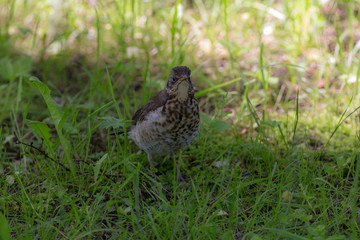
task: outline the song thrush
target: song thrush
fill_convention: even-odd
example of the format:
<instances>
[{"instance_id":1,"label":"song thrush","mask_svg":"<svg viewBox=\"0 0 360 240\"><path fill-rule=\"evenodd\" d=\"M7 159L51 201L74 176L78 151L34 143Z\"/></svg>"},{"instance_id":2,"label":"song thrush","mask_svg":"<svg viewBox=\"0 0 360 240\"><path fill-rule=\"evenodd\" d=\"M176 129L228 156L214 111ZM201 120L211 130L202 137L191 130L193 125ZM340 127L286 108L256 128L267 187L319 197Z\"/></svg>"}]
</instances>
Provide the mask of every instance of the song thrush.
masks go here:
<instances>
[{"instance_id":1,"label":"song thrush","mask_svg":"<svg viewBox=\"0 0 360 240\"><path fill-rule=\"evenodd\" d=\"M190 144L197 134L200 120L199 115L198 102L194 95L194 88L190 79L191 70L185 66L177 66L172 69L165 88L152 97L147 103L136 112L132 119L132 122L127 131L130 137L134 140L138 147L146 152L151 166L154 167L153 158L157 156L171 155L170 156L176 166L174 159L174 153L184 148ZM184 179L179 172L179 181Z\"/></svg>"}]
</instances>

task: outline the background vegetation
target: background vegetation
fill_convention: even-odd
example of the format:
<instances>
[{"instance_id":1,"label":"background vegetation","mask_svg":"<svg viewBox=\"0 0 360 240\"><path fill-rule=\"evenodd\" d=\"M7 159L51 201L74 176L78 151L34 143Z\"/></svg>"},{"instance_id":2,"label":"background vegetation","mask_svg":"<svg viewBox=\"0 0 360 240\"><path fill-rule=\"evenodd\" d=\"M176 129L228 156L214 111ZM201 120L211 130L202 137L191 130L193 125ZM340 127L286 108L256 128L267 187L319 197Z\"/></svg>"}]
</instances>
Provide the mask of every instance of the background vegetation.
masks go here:
<instances>
[{"instance_id":1,"label":"background vegetation","mask_svg":"<svg viewBox=\"0 0 360 240\"><path fill-rule=\"evenodd\" d=\"M357 239L360 235L359 174L360 119L359 115L360 31L359 1L293 0L262 1L258 0L185 0L181 1L133 0L52 0L0 0L0 239L272 239ZM202 121L200 132L193 144L176 156L182 174L189 180L185 183L177 183L174 165L168 158L158 159L157 182L150 177L151 170L145 155L125 136L111 136L107 133L127 124L138 107L164 86L171 67L185 64L192 69L192 81L198 91Z\"/></svg>"}]
</instances>

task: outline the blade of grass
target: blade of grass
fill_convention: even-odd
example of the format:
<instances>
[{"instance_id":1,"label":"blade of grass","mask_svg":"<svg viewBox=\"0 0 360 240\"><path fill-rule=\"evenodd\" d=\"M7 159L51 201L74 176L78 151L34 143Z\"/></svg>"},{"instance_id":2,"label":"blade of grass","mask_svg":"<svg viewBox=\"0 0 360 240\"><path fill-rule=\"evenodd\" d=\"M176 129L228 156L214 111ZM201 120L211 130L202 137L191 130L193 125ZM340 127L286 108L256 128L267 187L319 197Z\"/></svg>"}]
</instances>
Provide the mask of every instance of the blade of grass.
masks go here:
<instances>
[{"instance_id":1,"label":"blade of grass","mask_svg":"<svg viewBox=\"0 0 360 240\"><path fill-rule=\"evenodd\" d=\"M64 136L62 132L62 128L61 123L62 117L63 117L52 98L50 94L50 91L48 87L37 78L35 77L31 77L29 78L31 86L39 90L45 102L50 113L51 117L53 121L65 155L65 160L67 161L73 175L74 177L76 174L76 170L71 158L71 150L70 145L66 138Z\"/></svg>"},{"instance_id":2,"label":"blade of grass","mask_svg":"<svg viewBox=\"0 0 360 240\"><path fill-rule=\"evenodd\" d=\"M309 238L303 237L288 231L282 229L270 228L264 228L275 234L279 236L287 239L300 240L309 240Z\"/></svg>"},{"instance_id":3,"label":"blade of grass","mask_svg":"<svg viewBox=\"0 0 360 240\"><path fill-rule=\"evenodd\" d=\"M110 101L112 102L109 102L97 109L95 111L88 115L86 119L81 122L80 123L79 125L87 121L93 117L94 115L110 106L113 104L115 104L114 101Z\"/></svg>"},{"instance_id":4,"label":"blade of grass","mask_svg":"<svg viewBox=\"0 0 360 240\"><path fill-rule=\"evenodd\" d=\"M100 22L97 8L95 6L94 9L96 17L96 25L97 33L96 38L97 42L96 55L96 61L97 71L97 75L99 74L100 66L100 28Z\"/></svg>"},{"instance_id":5,"label":"blade of grass","mask_svg":"<svg viewBox=\"0 0 360 240\"><path fill-rule=\"evenodd\" d=\"M338 122L335 128L331 134L328 140L324 146L323 151L321 152L323 152L325 148L328 144L339 128L348 117L349 117L358 110L360 109L360 106L355 109L355 110L350 113L345 117L344 117L346 112L347 112L352 101L353 97L352 97L347 107L341 116L341 117Z\"/></svg>"},{"instance_id":6,"label":"blade of grass","mask_svg":"<svg viewBox=\"0 0 360 240\"><path fill-rule=\"evenodd\" d=\"M177 15L178 6L181 1L182 0L177 0L175 5L174 8L174 12L172 20L171 29L171 54L172 58L174 58L175 50L175 38L176 28L178 13Z\"/></svg>"},{"instance_id":7,"label":"blade of grass","mask_svg":"<svg viewBox=\"0 0 360 240\"><path fill-rule=\"evenodd\" d=\"M182 47L183 47L187 40L187 38L185 38L179 45L178 43L178 48L174 55L173 54L172 60L170 65L172 69L174 67L176 62L177 62L177 57L181 55L182 51Z\"/></svg>"},{"instance_id":8,"label":"blade of grass","mask_svg":"<svg viewBox=\"0 0 360 240\"><path fill-rule=\"evenodd\" d=\"M22 90L23 88L22 84L23 80L22 76L19 77L18 89L16 99L15 106L15 110L16 114L19 108L19 105L21 101Z\"/></svg>"},{"instance_id":9,"label":"blade of grass","mask_svg":"<svg viewBox=\"0 0 360 240\"><path fill-rule=\"evenodd\" d=\"M238 82L242 80L242 78L236 78L227 82L219 84L209 88L203 90L199 92L195 93L195 97L199 98L209 93L225 87L233 84Z\"/></svg>"},{"instance_id":10,"label":"blade of grass","mask_svg":"<svg viewBox=\"0 0 360 240\"><path fill-rule=\"evenodd\" d=\"M149 52L146 50L145 49L146 53L146 64L145 71L143 75L143 86L146 86L147 77L149 72L149 65L150 59ZM143 90L142 105L146 105L145 104L147 100L148 96L149 93L148 88L145 88L144 92Z\"/></svg>"},{"instance_id":11,"label":"blade of grass","mask_svg":"<svg viewBox=\"0 0 360 240\"><path fill-rule=\"evenodd\" d=\"M286 140L285 136L283 132L280 123L278 126L279 131L281 135L281 137L284 142L286 149L287 151L288 149L288 142Z\"/></svg>"},{"instance_id":12,"label":"blade of grass","mask_svg":"<svg viewBox=\"0 0 360 240\"><path fill-rule=\"evenodd\" d=\"M297 91L296 106L295 121L293 131L293 141L294 141L297 128L298 123L298 119L299 105L299 90Z\"/></svg>"},{"instance_id":13,"label":"blade of grass","mask_svg":"<svg viewBox=\"0 0 360 240\"><path fill-rule=\"evenodd\" d=\"M351 200L351 217L352 215L351 227L353 235L353 239L356 239L358 235L357 229L358 231L359 227L357 223L358 215L357 199L358 197L358 183L359 179L360 167L359 154L356 155L358 156L355 156L354 160L356 163L355 177L354 177L352 190L351 191L349 197Z\"/></svg>"},{"instance_id":14,"label":"blade of grass","mask_svg":"<svg viewBox=\"0 0 360 240\"><path fill-rule=\"evenodd\" d=\"M9 3L8 7L10 5L7 18L5 24L5 31L6 35L9 35L9 31L10 23L12 22L14 14L15 8L15 4L16 0L12 0L14 1L11 1L11 6Z\"/></svg>"},{"instance_id":15,"label":"blade of grass","mask_svg":"<svg viewBox=\"0 0 360 240\"><path fill-rule=\"evenodd\" d=\"M229 31L228 20L228 11L227 13L228 7L228 2L227 0L223 0L224 6L224 17L225 31L225 36L227 43L226 42L226 47L228 51L230 59L231 68L233 69L234 67L232 51L230 45Z\"/></svg>"},{"instance_id":16,"label":"blade of grass","mask_svg":"<svg viewBox=\"0 0 360 240\"><path fill-rule=\"evenodd\" d=\"M111 95L113 102L115 106L115 108L119 118L122 119L122 115L119 107L116 101L114 93L113 88L111 81L111 79L108 69L106 68L107 75L108 85Z\"/></svg>"},{"instance_id":17,"label":"blade of grass","mask_svg":"<svg viewBox=\"0 0 360 240\"><path fill-rule=\"evenodd\" d=\"M246 96L247 104L248 108L256 123L259 128L260 128L261 125L260 120L260 119L253 106L248 96Z\"/></svg>"},{"instance_id":18,"label":"blade of grass","mask_svg":"<svg viewBox=\"0 0 360 240\"><path fill-rule=\"evenodd\" d=\"M267 96L268 92L268 83L267 78L265 78L264 68L263 57L263 44L261 41L260 48L260 52L259 59L260 65L260 69L263 85L265 93L265 96Z\"/></svg>"},{"instance_id":19,"label":"blade of grass","mask_svg":"<svg viewBox=\"0 0 360 240\"><path fill-rule=\"evenodd\" d=\"M359 91L359 87L360 71L360 61L358 61L357 70L356 76L355 89L355 95L357 96Z\"/></svg>"},{"instance_id":20,"label":"blade of grass","mask_svg":"<svg viewBox=\"0 0 360 240\"><path fill-rule=\"evenodd\" d=\"M0 212L0 240L11 240L11 234L9 225L4 215Z\"/></svg>"}]
</instances>

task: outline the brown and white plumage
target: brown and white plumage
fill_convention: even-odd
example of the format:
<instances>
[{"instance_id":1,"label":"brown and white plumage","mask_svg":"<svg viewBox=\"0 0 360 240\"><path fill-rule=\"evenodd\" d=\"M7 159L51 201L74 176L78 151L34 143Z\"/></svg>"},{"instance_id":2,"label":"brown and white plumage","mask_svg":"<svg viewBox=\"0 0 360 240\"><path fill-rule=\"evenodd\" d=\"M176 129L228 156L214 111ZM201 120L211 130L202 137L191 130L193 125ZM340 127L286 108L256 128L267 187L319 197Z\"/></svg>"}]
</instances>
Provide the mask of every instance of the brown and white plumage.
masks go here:
<instances>
[{"instance_id":1,"label":"brown and white plumage","mask_svg":"<svg viewBox=\"0 0 360 240\"><path fill-rule=\"evenodd\" d=\"M132 119L132 123L128 129L128 133L138 146L147 153L151 165L154 166L152 159L156 156L170 155L172 159L174 154L190 144L197 134L200 120L199 115L198 102L194 95L194 89L191 82L190 77L191 72L189 68L185 66L179 66L172 69L165 89L159 92L155 95L142 107L136 112Z\"/></svg>"}]
</instances>

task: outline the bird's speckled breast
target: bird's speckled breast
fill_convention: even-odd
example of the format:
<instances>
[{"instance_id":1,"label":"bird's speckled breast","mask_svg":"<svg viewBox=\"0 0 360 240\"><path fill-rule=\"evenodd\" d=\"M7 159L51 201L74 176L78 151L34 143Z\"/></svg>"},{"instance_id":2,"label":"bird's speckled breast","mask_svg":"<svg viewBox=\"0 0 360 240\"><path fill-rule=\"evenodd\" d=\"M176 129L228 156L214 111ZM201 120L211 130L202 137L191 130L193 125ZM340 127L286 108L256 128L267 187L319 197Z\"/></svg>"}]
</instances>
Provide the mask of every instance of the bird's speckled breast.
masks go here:
<instances>
[{"instance_id":1,"label":"bird's speckled breast","mask_svg":"<svg viewBox=\"0 0 360 240\"><path fill-rule=\"evenodd\" d=\"M176 99L168 99L164 106L159 108L149 113L145 120L138 123L129 133L131 137L140 148L152 155L165 155L174 153L190 144L197 134L200 120L199 115L198 102L194 97L188 98L186 102L181 102Z\"/></svg>"}]
</instances>

